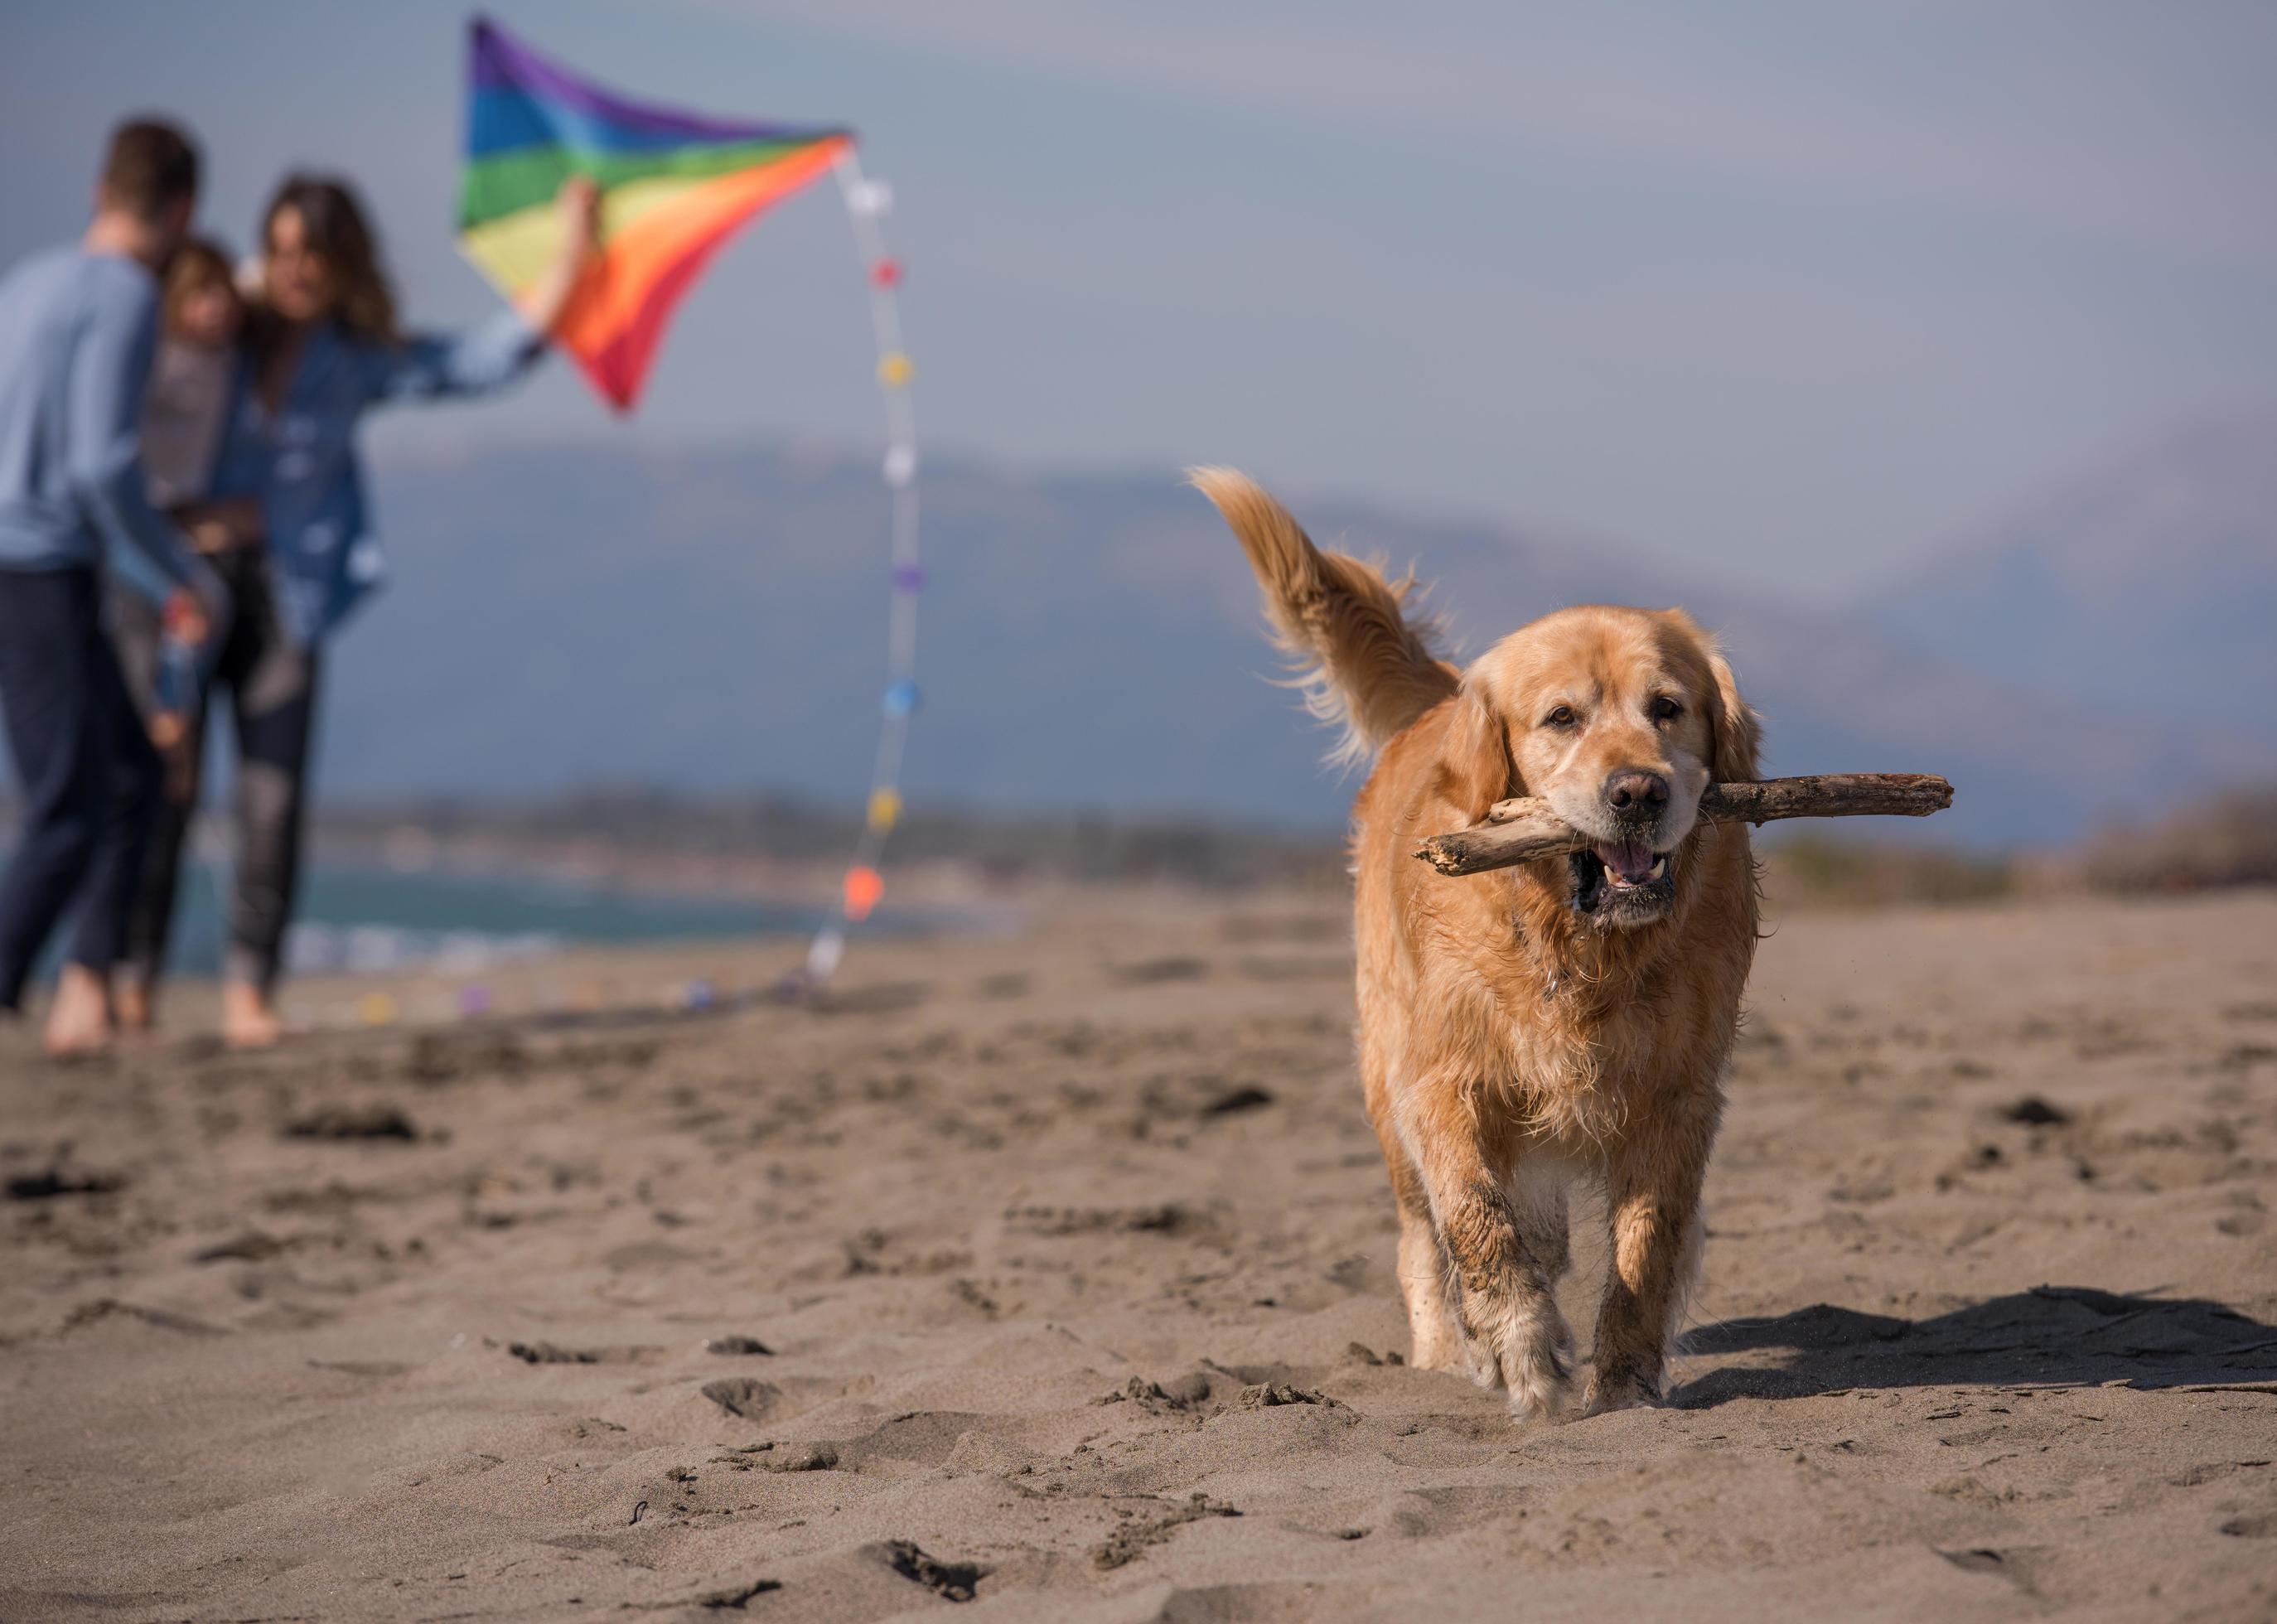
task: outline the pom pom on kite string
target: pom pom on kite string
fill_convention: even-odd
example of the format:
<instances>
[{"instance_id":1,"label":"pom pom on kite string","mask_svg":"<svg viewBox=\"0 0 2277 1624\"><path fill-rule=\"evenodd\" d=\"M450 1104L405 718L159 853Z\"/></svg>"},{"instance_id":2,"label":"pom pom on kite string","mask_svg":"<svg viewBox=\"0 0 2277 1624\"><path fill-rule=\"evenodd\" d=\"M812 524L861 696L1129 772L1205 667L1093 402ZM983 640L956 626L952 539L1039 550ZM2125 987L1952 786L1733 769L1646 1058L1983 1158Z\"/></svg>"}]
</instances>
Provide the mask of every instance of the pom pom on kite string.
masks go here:
<instances>
[{"instance_id":1,"label":"pom pom on kite string","mask_svg":"<svg viewBox=\"0 0 2277 1624\"><path fill-rule=\"evenodd\" d=\"M902 678L892 682L885 690L882 701L884 714L899 718L910 716L918 708L921 695L917 684L912 679Z\"/></svg>"},{"instance_id":2,"label":"pom pom on kite string","mask_svg":"<svg viewBox=\"0 0 2277 1624\"><path fill-rule=\"evenodd\" d=\"M903 271L900 262L890 256L884 256L874 262L871 268L871 277L873 286L881 290L891 290L899 286L903 279Z\"/></svg>"},{"instance_id":3,"label":"pom pom on kite string","mask_svg":"<svg viewBox=\"0 0 2277 1624\"><path fill-rule=\"evenodd\" d=\"M867 820L870 827L881 832L891 830L897 823L903 806L902 797L893 789L880 789L873 792L868 804Z\"/></svg>"},{"instance_id":4,"label":"pom pom on kite string","mask_svg":"<svg viewBox=\"0 0 2277 1624\"><path fill-rule=\"evenodd\" d=\"M880 384L888 388L905 387L911 380L914 374L913 362L904 352L894 351L884 355L879 362L878 374Z\"/></svg>"},{"instance_id":5,"label":"pom pom on kite string","mask_svg":"<svg viewBox=\"0 0 2277 1624\"><path fill-rule=\"evenodd\" d=\"M892 576L893 586L897 592L910 594L918 593L924 586L924 573L920 566L914 564L901 564L895 568Z\"/></svg>"},{"instance_id":6,"label":"pom pom on kite string","mask_svg":"<svg viewBox=\"0 0 2277 1624\"><path fill-rule=\"evenodd\" d=\"M365 1025L375 1026L391 1025L397 1018L397 1005L392 998L384 993L373 993L362 997L358 1005L358 1014Z\"/></svg>"},{"instance_id":7,"label":"pom pom on kite string","mask_svg":"<svg viewBox=\"0 0 2277 1624\"><path fill-rule=\"evenodd\" d=\"M460 989L457 999L457 1010L461 1017L469 1018L477 1018L488 1013L491 1008L491 997L488 988L482 983L470 983Z\"/></svg>"},{"instance_id":8,"label":"pom pom on kite string","mask_svg":"<svg viewBox=\"0 0 2277 1624\"><path fill-rule=\"evenodd\" d=\"M905 487L912 482L918 471L918 456L915 447L907 444L895 444L889 447L885 456L882 467L883 477L887 484L895 488Z\"/></svg>"},{"instance_id":9,"label":"pom pom on kite string","mask_svg":"<svg viewBox=\"0 0 2277 1624\"><path fill-rule=\"evenodd\" d=\"M875 179L864 179L853 183L845 190L848 207L857 215L872 218L882 217L892 211L894 202L893 189L886 181Z\"/></svg>"},{"instance_id":10,"label":"pom pom on kite string","mask_svg":"<svg viewBox=\"0 0 2277 1624\"><path fill-rule=\"evenodd\" d=\"M843 885L843 907L848 919L858 922L867 919L881 899L884 892L884 880L875 869L865 866L857 866L847 873Z\"/></svg>"},{"instance_id":11,"label":"pom pom on kite string","mask_svg":"<svg viewBox=\"0 0 2277 1624\"><path fill-rule=\"evenodd\" d=\"M811 946L805 966L805 975L809 984L826 981L842 960L846 942L844 932L834 925L819 934Z\"/></svg>"}]
</instances>

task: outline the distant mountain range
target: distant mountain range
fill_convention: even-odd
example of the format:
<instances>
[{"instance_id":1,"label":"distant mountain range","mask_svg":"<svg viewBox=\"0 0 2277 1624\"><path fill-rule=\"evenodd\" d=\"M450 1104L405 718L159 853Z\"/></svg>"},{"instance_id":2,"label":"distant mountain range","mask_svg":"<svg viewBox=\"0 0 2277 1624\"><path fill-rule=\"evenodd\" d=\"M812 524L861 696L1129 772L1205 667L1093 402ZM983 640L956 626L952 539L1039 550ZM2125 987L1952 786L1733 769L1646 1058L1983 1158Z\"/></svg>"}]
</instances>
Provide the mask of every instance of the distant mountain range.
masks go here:
<instances>
[{"instance_id":1,"label":"distant mountain range","mask_svg":"<svg viewBox=\"0 0 2277 1624\"><path fill-rule=\"evenodd\" d=\"M1935 560L1874 606L1871 616L1883 629L1923 652L2110 712L2170 727L2212 727L2277 741L2277 410L2194 424L2114 460Z\"/></svg>"},{"instance_id":2,"label":"distant mountain range","mask_svg":"<svg viewBox=\"0 0 2277 1624\"><path fill-rule=\"evenodd\" d=\"M885 503L870 461L762 448L668 454L584 446L390 465L377 484L395 583L335 647L322 782L331 798L533 794L596 784L652 784L698 793L762 787L850 802L865 785L884 659ZM2052 842L2218 783L2277 776L2270 613L2277 603L2277 418L2203 429L2091 477L1877 603L1832 615L1662 576L1610 548L1485 525L1428 522L1284 492L1322 544L1417 562L1463 653L1557 605L1592 600L1686 605L1725 637L1748 694L1768 715L1771 770L1932 770L1955 780L1959 801L1930 831L1978 842ZM926 469L923 707L908 763L911 795L984 807L1200 812L1321 827L1341 821L1353 787L1321 766L1327 741L1279 686L1241 557L1212 510L1174 474L1027 477L965 464Z\"/></svg>"}]
</instances>

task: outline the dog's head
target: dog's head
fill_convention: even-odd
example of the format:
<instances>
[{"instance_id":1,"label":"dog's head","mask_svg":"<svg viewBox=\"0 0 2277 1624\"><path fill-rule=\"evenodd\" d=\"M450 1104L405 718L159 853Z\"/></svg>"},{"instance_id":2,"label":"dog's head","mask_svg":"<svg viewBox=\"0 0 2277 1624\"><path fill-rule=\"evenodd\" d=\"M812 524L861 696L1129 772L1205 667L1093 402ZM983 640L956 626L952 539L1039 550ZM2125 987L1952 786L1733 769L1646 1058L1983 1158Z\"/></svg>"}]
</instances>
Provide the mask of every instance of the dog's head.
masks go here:
<instances>
[{"instance_id":1,"label":"dog's head","mask_svg":"<svg viewBox=\"0 0 2277 1624\"><path fill-rule=\"evenodd\" d=\"M1444 763L1447 792L1475 821L1497 799L1516 795L1537 796L1595 844L1569 859L1570 905L1597 928L1627 928L1664 919L1675 906L1687 838L1695 827L1701 794L1710 782L1755 778L1759 728L1714 644L1683 612L1588 606L1554 613L1506 637L1472 666L1463 677Z\"/></svg>"}]
</instances>

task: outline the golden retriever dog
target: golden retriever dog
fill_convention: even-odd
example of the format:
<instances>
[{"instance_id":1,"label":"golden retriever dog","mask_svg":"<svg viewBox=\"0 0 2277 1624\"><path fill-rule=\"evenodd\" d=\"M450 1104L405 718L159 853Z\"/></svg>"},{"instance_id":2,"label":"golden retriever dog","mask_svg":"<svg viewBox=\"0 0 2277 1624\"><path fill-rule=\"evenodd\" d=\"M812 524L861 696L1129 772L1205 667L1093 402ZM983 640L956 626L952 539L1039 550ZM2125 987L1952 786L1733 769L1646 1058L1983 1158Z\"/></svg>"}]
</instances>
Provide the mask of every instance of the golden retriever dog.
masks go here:
<instances>
[{"instance_id":1,"label":"golden retriever dog","mask_svg":"<svg viewBox=\"0 0 2277 1624\"><path fill-rule=\"evenodd\" d=\"M1724 1101L1721 1081L1757 938L1757 879L1746 827L1701 823L1697 802L1709 782L1755 778L1759 726L1712 641L1681 611L1591 606L1558 610L1511 634L1462 671L1433 654L1427 626L1402 614L1406 588L1365 562L1318 550L1283 507L1238 472L1204 468L1191 477L1231 526L1261 584L1266 616L1279 644L1303 665L1313 711L1345 727L1348 751L1375 761L1354 808L1359 1071L1399 1210L1398 1267L1417 1367L1468 1370L1524 1417L1556 1416L1568 1403L1575 1355L1552 1289L1569 1264L1568 1188L1579 1178L1601 1186L1611 1232L1585 1414L1658 1401L1666 1356L1698 1269L1701 1186ZM1498 798L1538 796L1595 844L1590 850L1459 879L1440 875L1412 855L1423 838L1478 822Z\"/></svg>"}]
</instances>

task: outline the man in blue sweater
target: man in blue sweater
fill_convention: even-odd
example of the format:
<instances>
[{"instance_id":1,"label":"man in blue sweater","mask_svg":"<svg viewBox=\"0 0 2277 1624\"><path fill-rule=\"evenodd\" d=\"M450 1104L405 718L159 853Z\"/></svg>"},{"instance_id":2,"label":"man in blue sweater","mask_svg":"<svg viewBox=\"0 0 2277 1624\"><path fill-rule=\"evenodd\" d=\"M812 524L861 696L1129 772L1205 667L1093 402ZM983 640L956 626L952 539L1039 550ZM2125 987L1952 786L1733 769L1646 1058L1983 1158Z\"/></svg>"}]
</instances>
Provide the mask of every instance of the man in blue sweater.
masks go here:
<instances>
[{"instance_id":1,"label":"man in blue sweater","mask_svg":"<svg viewBox=\"0 0 2277 1624\"><path fill-rule=\"evenodd\" d=\"M194 643L207 639L219 590L172 523L148 506L138 449L142 404L156 336L156 277L185 237L195 205L199 159L186 137L165 124L137 120L114 132L96 196L95 215L80 243L33 255L0 278L0 709L22 797L15 852L0 881L0 1017L15 1015L36 957L69 908L80 910L45 1034L50 1052L78 1055L104 1048L113 1035L109 982L137 878L142 838L162 789L159 764L126 689L100 614L104 554L122 543L141 556L116 558L125 574L164 580L172 623Z\"/></svg>"}]
</instances>

